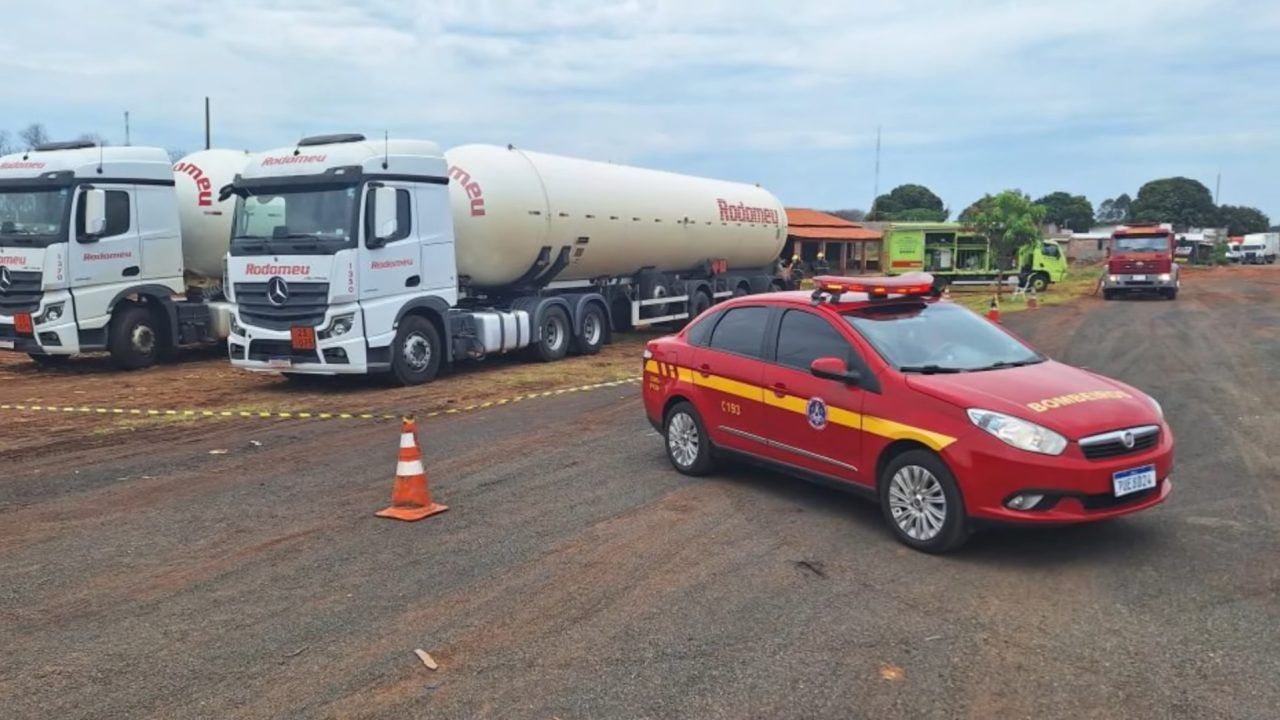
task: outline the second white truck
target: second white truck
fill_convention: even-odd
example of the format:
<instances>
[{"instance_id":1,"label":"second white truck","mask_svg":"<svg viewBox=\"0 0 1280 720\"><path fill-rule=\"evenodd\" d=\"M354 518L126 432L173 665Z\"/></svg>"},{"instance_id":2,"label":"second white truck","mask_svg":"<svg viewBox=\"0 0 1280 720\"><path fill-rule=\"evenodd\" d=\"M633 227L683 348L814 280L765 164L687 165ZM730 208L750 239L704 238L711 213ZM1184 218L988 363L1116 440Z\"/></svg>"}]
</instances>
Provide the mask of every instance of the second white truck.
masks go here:
<instances>
[{"instance_id":1,"label":"second white truck","mask_svg":"<svg viewBox=\"0 0 1280 720\"><path fill-rule=\"evenodd\" d=\"M614 329L683 320L730 296L771 291L783 285L773 270L786 236L786 212L775 197L759 187L484 145L463 146L445 153L434 143L416 140L371 140L351 134L307 138L292 146L254 155L222 197L237 196L227 269L228 293L235 307L228 347L232 364L245 369L300 374L390 373L399 384L424 383L455 362L522 350L543 361L556 361L570 352L597 353Z\"/></svg>"}]
</instances>

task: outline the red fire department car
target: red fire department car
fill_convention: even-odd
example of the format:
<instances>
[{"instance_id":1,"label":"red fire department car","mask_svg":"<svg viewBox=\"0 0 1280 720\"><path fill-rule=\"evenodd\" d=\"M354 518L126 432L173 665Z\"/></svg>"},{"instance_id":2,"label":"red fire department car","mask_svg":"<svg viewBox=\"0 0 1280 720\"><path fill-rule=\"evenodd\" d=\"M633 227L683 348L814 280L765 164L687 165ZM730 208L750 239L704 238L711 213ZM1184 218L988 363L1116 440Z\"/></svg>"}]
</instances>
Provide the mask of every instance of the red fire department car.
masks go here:
<instances>
[{"instance_id":1,"label":"red fire department car","mask_svg":"<svg viewBox=\"0 0 1280 720\"><path fill-rule=\"evenodd\" d=\"M818 290L739 297L708 310L677 334L649 342L644 354L644 402L650 422L663 433L669 458L680 473L705 474L719 456L737 455L819 482L833 482L878 498L889 527L904 544L927 552L943 552L959 546L978 522L1071 523L1101 520L1142 510L1164 501L1170 491L1175 442L1157 401L1128 385L1049 359L997 325L958 305L938 298L931 275L917 274L891 278L815 278Z\"/></svg>"}]
</instances>

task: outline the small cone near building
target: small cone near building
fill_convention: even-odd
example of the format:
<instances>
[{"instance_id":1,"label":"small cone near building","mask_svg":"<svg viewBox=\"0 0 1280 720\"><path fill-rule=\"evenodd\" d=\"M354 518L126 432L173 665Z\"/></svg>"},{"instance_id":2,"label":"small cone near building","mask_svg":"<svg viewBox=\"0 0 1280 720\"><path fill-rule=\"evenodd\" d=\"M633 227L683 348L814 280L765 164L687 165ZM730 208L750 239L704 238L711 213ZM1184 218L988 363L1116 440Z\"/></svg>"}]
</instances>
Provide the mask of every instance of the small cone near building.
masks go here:
<instances>
[{"instance_id":1,"label":"small cone near building","mask_svg":"<svg viewBox=\"0 0 1280 720\"><path fill-rule=\"evenodd\" d=\"M403 421L396 475L394 482L392 504L387 508L376 513L380 517L409 521L416 521L447 510L447 506L433 502L430 493L421 453L416 436L416 422L413 416L406 416Z\"/></svg>"},{"instance_id":2,"label":"small cone near building","mask_svg":"<svg viewBox=\"0 0 1280 720\"><path fill-rule=\"evenodd\" d=\"M1032 287L1028 296L1027 303L1027 308L1030 310L1034 310L1038 308L1038 300L1035 288Z\"/></svg>"},{"instance_id":3,"label":"small cone near building","mask_svg":"<svg viewBox=\"0 0 1280 720\"><path fill-rule=\"evenodd\" d=\"M1000 310L997 296L993 295L989 309L986 315L987 319L993 322L1000 322Z\"/></svg>"}]
</instances>

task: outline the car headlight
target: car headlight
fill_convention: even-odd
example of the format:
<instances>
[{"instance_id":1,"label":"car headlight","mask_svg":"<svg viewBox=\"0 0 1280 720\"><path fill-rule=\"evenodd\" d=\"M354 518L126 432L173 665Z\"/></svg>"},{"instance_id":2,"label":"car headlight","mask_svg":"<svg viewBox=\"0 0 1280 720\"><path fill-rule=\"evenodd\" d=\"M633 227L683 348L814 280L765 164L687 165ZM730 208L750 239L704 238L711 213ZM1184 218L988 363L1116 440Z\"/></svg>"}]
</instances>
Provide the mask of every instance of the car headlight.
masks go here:
<instances>
[{"instance_id":1,"label":"car headlight","mask_svg":"<svg viewBox=\"0 0 1280 720\"><path fill-rule=\"evenodd\" d=\"M326 338L339 337L344 335L352 329L354 322L354 314L344 314L346 315L335 316L325 328L318 333L319 338Z\"/></svg>"},{"instance_id":2,"label":"car headlight","mask_svg":"<svg viewBox=\"0 0 1280 720\"><path fill-rule=\"evenodd\" d=\"M1001 413L982 409L969 409L967 413L971 421L976 425L1009 445L1022 450L1049 455L1059 455L1066 449L1067 441L1062 435L1034 423Z\"/></svg>"},{"instance_id":3,"label":"car headlight","mask_svg":"<svg viewBox=\"0 0 1280 720\"><path fill-rule=\"evenodd\" d=\"M1170 273L1163 273L1158 276L1159 281L1166 282L1170 281L1172 277Z\"/></svg>"},{"instance_id":4,"label":"car headlight","mask_svg":"<svg viewBox=\"0 0 1280 720\"><path fill-rule=\"evenodd\" d=\"M54 322L58 320L62 317L64 310L64 303L55 303L47 307L39 316L35 318L35 323L40 324Z\"/></svg>"}]
</instances>

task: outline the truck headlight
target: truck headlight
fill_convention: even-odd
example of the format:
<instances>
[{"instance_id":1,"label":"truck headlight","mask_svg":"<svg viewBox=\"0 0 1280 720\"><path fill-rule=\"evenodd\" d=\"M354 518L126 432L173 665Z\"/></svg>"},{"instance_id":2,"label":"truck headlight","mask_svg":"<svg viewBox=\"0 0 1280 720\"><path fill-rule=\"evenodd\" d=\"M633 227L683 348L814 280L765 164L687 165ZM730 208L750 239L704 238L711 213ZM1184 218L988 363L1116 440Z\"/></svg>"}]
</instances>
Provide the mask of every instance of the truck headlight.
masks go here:
<instances>
[{"instance_id":1,"label":"truck headlight","mask_svg":"<svg viewBox=\"0 0 1280 720\"><path fill-rule=\"evenodd\" d=\"M1158 280L1162 282L1169 282L1172 278L1171 273L1163 273L1158 276Z\"/></svg>"},{"instance_id":2,"label":"truck headlight","mask_svg":"<svg viewBox=\"0 0 1280 720\"><path fill-rule=\"evenodd\" d=\"M55 322L60 319L63 315L65 303L56 303L46 307L44 311L38 316L35 319L36 324L41 324Z\"/></svg>"},{"instance_id":3,"label":"truck headlight","mask_svg":"<svg viewBox=\"0 0 1280 720\"><path fill-rule=\"evenodd\" d=\"M246 333L243 327L238 322L235 311L230 314L230 328L231 334L242 337L246 336Z\"/></svg>"},{"instance_id":4,"label":"truck headlight","mask_svg":"<svg viewBox=\"0 0 1280 720\"><path fill-rule=\"evenodd\" d=\"M1108 281L1111 282L1118 282L1119 279L1117 275L1109 275L1108 277Z\"/></svg>"},{"instance_id":5,"label":"truck headlight","mask_svg":"<svg viewBox=\"0 0 1280 720\"><path fill-rule=\"evenodd\" d=\"M1046 428L1022 419L1001 413L982 409L968 409L967 413L971 421L976 425L1009 445L1022 450L1049 455L1060 455L1066 448L1067 440L1059 434Z\"/></svg>"},{"instance_id":6,"label":"truck headlight","mask_svg":"<svg viewBox=\"0 0 1280 720\"><path fill-rule=\"evenodd\" d=\"M349 332L352 328L354 323L354 314L345 314L333 318L325 329L319 332L318 336L323 339L338 337L342 336Z\"/></svg>"}]
</instances>

